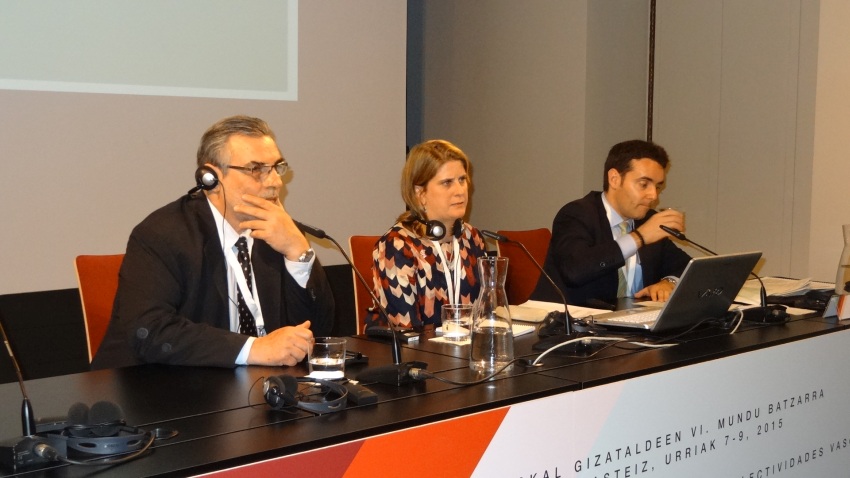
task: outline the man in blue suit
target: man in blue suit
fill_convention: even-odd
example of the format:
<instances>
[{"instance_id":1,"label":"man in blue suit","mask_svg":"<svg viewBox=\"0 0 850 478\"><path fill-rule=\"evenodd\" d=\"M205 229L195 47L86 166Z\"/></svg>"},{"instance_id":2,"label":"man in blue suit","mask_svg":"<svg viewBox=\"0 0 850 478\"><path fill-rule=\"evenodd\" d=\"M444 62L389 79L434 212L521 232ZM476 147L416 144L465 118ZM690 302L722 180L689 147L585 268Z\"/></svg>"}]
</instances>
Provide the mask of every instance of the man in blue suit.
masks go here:
<instances>
[{"instance_id":1,"label":"man in blue suit","mask_svg":"<svg viewBox=\"0 0 850 478\"><path fill-rule=\"evenodd\" d=\"M277 145L274 133L264 121L252 117L237 116L223 119L207 130L198 149L197 164L202 178L195 190L151 214L132 231L119 276L119 284L108 331L93 361L92 368L107 368L143 363L158 363L231 367L243 364L294 365L303 359L315 335L328 335L332 326L334 303L326 276L307 241L281 203L280 192L287 165Z\"/></svg>"},{"instance_id":2,"label":"man in blue suit","mask_svg":"<svg viewBox=\"0 0 850 478\"><path fill-rule=\"evenodd\" d=\"M684 218L681 212L673 210L657 212L653 209L664 186L669 159L664 148L647 141L633 140L620 143L610 149L604 168L603 192L593 191L582 198L566 204L555 217L552 228L552 236L544 267L566 296L569 303L576 305L594 305L601 301L615 305L619 297L632 297L666 301L690 257L670 241L668 233L661 229L660 224L684 232ZM539 300L560 301L559 297L546 280L541 278L532 297Z\"/></svg>"}]
</instances>

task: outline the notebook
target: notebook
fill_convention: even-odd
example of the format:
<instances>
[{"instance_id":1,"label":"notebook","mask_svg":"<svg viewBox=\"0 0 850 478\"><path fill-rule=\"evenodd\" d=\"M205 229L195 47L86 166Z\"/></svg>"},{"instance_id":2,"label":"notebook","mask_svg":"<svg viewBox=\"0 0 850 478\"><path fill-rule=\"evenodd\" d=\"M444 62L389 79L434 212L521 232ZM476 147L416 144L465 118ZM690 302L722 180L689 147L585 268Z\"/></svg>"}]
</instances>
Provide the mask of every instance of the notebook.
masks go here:
<instances>
[{"instance_id":1,"label":"notebook","mask_svg":"<svg viewBox=\"0 0 850 478\"><path fill-rule=\"evenodd\" d=\"M512 325L512 331L514 338L531 333L535 330L535 326L527 324L520 324L513 322ZM429 340L438 342L455 344L456 345L465 345L470 343L470 339L468 338L464 340L451 342L445 340L442 336L442 328L438 327L436 330L438 336L430 338Z\"/></svg>"},{"instance_id":2,"label":"notebook","mask_svg":"<svg viewBox=\"0 0 850 478\"><path fill-rule=\"evenodd\" d=\"M677 285L667 301L660 307L641 307L595 316L593 322L605 326L641 329L657 332L690 327L705 319L722 317L727 311L761 256L761 252L742 253L692 258L681 275Z\"/></svg>"}]
</instances>

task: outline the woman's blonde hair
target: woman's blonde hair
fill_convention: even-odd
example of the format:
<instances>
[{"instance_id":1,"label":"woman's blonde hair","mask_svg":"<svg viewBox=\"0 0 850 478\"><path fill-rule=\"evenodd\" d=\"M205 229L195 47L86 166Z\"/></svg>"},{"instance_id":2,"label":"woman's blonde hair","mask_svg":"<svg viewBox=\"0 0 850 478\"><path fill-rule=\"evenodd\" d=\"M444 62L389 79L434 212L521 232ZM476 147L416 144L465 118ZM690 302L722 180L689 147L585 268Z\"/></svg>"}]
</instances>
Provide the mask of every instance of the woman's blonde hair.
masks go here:
<instances>
[{"instance_id":1,"label":"woman's blonde hair","mask_svg":"<svg viewBox=\"0 0 850 478\"><path fill-rule=\"evenodd\" d=\"M471 188L471 180L470 163L466 155L457 147L448 141L442 140L429 140L413 147L408 154L401 176L401 194L408 210L401 214L397 220L406 228L421 236L425 236L425 226L422 222L428 220L427 215L419 200L416 187L426 188L428 183L437 173L440 167L450 161L460 161L468 177L468 183Z\"/></svg>"}]
</instances>

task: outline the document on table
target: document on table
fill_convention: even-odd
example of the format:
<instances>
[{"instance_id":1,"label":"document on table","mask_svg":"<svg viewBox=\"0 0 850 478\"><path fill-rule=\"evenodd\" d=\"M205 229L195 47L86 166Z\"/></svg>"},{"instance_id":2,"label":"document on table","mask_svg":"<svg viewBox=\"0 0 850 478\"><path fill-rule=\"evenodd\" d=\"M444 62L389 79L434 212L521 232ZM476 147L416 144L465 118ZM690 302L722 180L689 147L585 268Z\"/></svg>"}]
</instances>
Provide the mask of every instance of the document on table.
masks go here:
<instances>
[{"instance_id":1,"label":"document on table","mask_svg":"<svg viewBox=\"0 0 850 478\"><path fill-rule=\"evenodd\" d=\"M791 279L776 277L762 277L767 295L788 296L802 295L813 289L828 289L835 286L830 283L813 281L809 278L801 279ZM760 305L760 283L755 279L748 279L744 285L735 300L736 302L753 305Z\"/></svg>"},{"instance_id":2,"label":"document on table","mask_svg":"<svg viewBox=\"0 0 850 478\"><path fill-rule=\"evenodd\" d=\"M533 325L513 322L512 325L512 332L514 337L525 335L534 332L536 327ZM469 337L463 340L457 341L446 341L442 335L442 327L438 327L436 330L437 336L428 340L440 343L445 343L457 345L466 345L470 343L470 339Z\"/></svg>"},{"instance_id":3,"label":"document on table","mask_svg":"<svg viewBox=\"0 0 850 478\"><path fill-rule=\"evenodd\" d=\"M539 322L543 320L546 314L552 311L563 312L565 304L530 300L520 305L510 307L512 319L524 322ZM571 318L584 318L588 316L601 314L611 312L608 310L598 309L568 305ZM539 311L535 316L524 312L529 309L535 309L543 312L541 317ZM513 312L518 309L518 313Z\"/></svg>"}]
</instances>

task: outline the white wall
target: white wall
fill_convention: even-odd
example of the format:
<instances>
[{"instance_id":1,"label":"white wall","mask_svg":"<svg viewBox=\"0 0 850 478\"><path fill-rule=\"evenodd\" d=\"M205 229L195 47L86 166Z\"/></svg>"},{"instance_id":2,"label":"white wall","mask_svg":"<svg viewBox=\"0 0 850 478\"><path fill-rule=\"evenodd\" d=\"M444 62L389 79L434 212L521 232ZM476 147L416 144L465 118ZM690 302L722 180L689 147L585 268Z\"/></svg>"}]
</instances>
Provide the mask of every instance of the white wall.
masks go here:
<instances>
[{"instance_id":1,"label":"white wall","mask_svg":"<svg viewBox=\"0 0 850 478\"><path fill-rule=\"evenodd\" d=\"M810 268L814 274L833 280L843 245L841 225L850 223L850 141L850 96L847 89L850 84L850 38L847 34L846 26L850 21L850 3L843 0L821 0L818 58L814 149L812 183L811 220L811 249L809 255Z\"/></svg>"},{"instance_id":2,"label":"white wall","mask_svg":"<svg viewBox=\"0 0 850 478\"><path fill-rule=\"evenodd\" d=\"M656 34L654 140L667 148L673 162L660 204L686 209L688 236L717 252L764 251L760 273L831 280L840 247L839 227L819 219L834 201L814 200L812 194L823 194L819 172L839 182L840 176L814 162L815 112L821 115L822 100L836 113L847 110L843 97L821 99L825 88L819 83L824 53L818 58L818 21L827 15L836 16L837 5L819 14L819 2L800 0L679 0L658 3ZM647 1L476 1L454 2L433 0L425 3L425 87L424 128L426 137L447 137L469 153L475 167L475 192L470 220L479 227L517 229L549 226L560 205L601 186L601 171L607 149L620 140L645 137L648 12ZM836 29L829 41L847 46L836 23ZM832 62L848 57L843 50L832 52ZM832 247L827 251L819 241L828 238ZM846 84L844 76L837 76L834 85ZM695 256L703 253L683 245ZM841 89L836 86L828 94L837 95Z\"/></svg>"},{"instance_id":3,"label":"white wall","mask_svg":"<svg viewBox=\"0 0 850 478\"><path fill-rule=\"evenodd\" d=\"M1 294L77 287L72 260L78 254L123 253L130 230L151 211L178 197L192 187L197 142L205 129L220 118L235 114L248 114L265 118L278 135L279 145L294 170L284 192L284 205L294 217L322 228L345 245L348 235L383 232L399 209L397 183L405 146L405 2L361 1L299 2L299 98L297 102L90 94L0 90L0 193L2 233L0 237ZM322 244L316 252L325 264L342 263L342 257ZM275 55L273 45L257 45ZM222 58L222 68L230 67L226 58Z\"/></svg>"},{"instance_id":4,"label":"white wall","mask_svg":"<svg viewBox=\"0 0 850 478\"><path fill-rule=\"evenodd\" d=\"M711 1L683 0L675 2L659 2L657 17L656 110L655 140L666 147L673 162L661 202L686 208L688 237L718 252L756 250L763 251L761 274L807 277L811 274L803 259L808 255L808 224L811 159L808 146L812 143L811 114L813 77L804 69L817 50L810 33L816 29L816 18L808 13L818 4L796 0ZM818 273L816 278L829 279Z\"/></svg>"}]
</instances>

